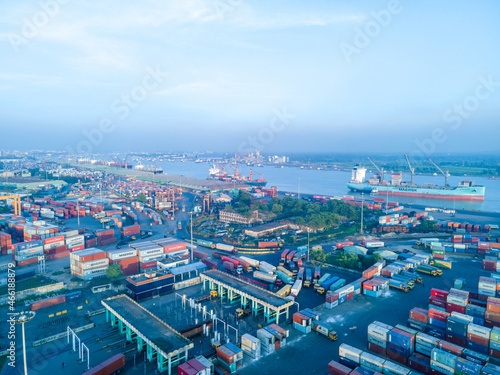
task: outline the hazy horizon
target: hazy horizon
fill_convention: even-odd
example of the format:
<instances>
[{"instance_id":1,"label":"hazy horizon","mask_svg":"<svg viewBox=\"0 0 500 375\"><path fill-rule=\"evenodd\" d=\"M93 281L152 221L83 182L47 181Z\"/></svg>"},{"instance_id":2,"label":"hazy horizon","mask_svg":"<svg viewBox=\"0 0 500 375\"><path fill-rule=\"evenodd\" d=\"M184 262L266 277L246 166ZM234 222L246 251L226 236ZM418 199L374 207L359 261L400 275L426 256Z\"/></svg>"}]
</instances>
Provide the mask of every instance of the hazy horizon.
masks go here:
<instances>
[{"instance_id":1,"label":"hazy horizon","mask_svg":"<svg viewBox=\"0 0 500 375\"><path fill-rule=\"evenodd\" d=\"M384 1L332 2L323 0L307 3L297 1L253 2L234 0L149 1L145 3L114 0L98 4L58 0L30 1L21 3L2 3L0 31L2 72L0 76L2 133L0 149L46 149L65 150L81 154L105 152L213 150L244 153L258 147L263 153L321 152L343 153L431 155L498 152L500 109L500 49L496 48L500 39L499 3L492 0L457 5L456 1Z\"/></svg>"}]
</instances>

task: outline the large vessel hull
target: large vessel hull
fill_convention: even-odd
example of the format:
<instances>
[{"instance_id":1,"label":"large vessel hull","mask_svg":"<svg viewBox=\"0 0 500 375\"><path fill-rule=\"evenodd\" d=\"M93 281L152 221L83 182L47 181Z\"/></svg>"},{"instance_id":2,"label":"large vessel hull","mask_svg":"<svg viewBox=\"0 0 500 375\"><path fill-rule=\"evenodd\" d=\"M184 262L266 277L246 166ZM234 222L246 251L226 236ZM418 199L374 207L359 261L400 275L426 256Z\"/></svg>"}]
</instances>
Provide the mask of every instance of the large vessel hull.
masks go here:
<instances>
[{"instance_id":1,"label":"large vessel hull","mask_svg":"<svg viewBox=\"0 0 500 375\"><path fill-rule=\"evenodd\" d=\"M397 186L373 185L362 183L348 183L347 186L350 190L368 193L372 192L375 189L382 195L389 193L394 196L402 196L420 198L438 199L457 200L471 200L482 201L484 200L485 188L482 186L462 187L450 188L427 188L423 187Z\"/></svg>"}]
</instances>

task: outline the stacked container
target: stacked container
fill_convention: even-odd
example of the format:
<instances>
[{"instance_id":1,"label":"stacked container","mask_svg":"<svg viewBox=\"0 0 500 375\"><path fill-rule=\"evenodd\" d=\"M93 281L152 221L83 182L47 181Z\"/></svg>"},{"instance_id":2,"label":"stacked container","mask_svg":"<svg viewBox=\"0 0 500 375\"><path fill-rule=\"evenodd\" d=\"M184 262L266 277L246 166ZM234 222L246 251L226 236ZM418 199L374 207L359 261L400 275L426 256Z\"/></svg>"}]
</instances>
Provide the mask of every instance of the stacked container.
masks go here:
<instances>
[{"instance_id":1,"label":"stacked container","mask_svg":"<svg viewBox=\"0 0 500 375\"><path fill-rule=\"evenodd\" d=\"M139 273L139 258L137 255L137 250L132 248L127 248L125 249L120 249L116 250L108 251L107 255L110 260L109 263L119 265L123 275L127 276Z\"/></svg>"},{"instance_id":2,"label":"stacked container","mask_svg":"<svg viewBox=\"0 0 500 375\"><path fill-rule=\"evenodd\" d=\"M3 232L0 232L0 253L1 255L5 255L9 254L9 251L11 251L12 240L11 235Z\"/></svg>"},{"instance_id":3,"label":"stacked container","mask_svg":"<svg viewBox=\"0 0 500 375\"><path fill-rule=\"evenodd\" d=\"M430 308L428 311L428 315L429 317L425 332L437 337L444 339L446 335L446 326L447 320L450 314L445 311L434 309L436 308Z\"/></svg>"},{"instance_id":4,"label":"stacked container","mask_svg":"<svg viewBox=\"0 0 500 375\"><path fill-rule=\"evenodd\" d=\"M354 347L346 344L341 344L339 348L339 362L343 365L349 367L353 369L359 366L361 361L361 355L364 352Z\"/></svg>"},{"instance_id":5,"label":"stacked container","mask_svg":"<svg viewBox=\"0 0 500 375\"><path fill-rule=\"evenodd\" d=\"M360 356L360 365L364 367L380 373L384 372L384 366L385 360L381 358L366 352L363 352Z\"/></svg>"},{"instance_id":6,"label":"stacked container","mask_svg":"<svg viewBox=\"0 0 500 375\"><path fill-rule=\"evenodd\" d=\"M419 332L416 336L415 343L416 341L415 347L415 351L428 357L430 357L432 350L438 347L440 340L437 338L424 333Z\"/></svg>"},{"instance_id":7,"label":"stacked container","mask_svg":"<svg viewBox=\"0 0 500 375\"><path fill-rule=\"evenodd\" d=\"M467 348L478 352L483 354L488 355L489 351L491 330L490 328L482 326L473 323L469 323L467 330Z\"/></svg>"},{"instance_id":8,"label":"stacked container","mask_svg":"<svg viewBox=\"0 0 500 375\"><path fill-rule=\"evenodd\" d=\"M500 328L498 327L493 327L490 334L489 353L489 355L496 358L500 358Z\"/></svg>"},{"instance_id":9,"label":"stacked container","mask_svg":"<svg viewBox=\"0 0 500 375\"><path fill-rule=\"evenodd\" d=\"M106 271L109 265L109 260L106 256L106 252L96 248L92 248L74 252L70 254L70 266L73 275L84 280L90 280L96 277L101 277L106 276Z\"/></svg>"},{"instance_id":10,"label":"stacked container","mask_svg":"<svg viewBox=\"0 0 500 375\"><path fill-rule=\"evenodd\" d=\"M436 348L432 350L431 357L430 368L431 366L431 374L434 369L438 374L451 375L455 375L455 367L456 361L458 357L452 354L442 350Z\"/></svg>"},{"instance_id":11,"label":"stacked container","mask_svg":"<svg viewBox=\"0 0 500 375\"><path fill-rule=\"evenodd\" d=\"M75 235L77 236L67 237L66 240L66 244L68 248L69 251L72 252L81 250L85 249L85 236L83 235Z\"/></svg>"},{"instance_id":12,"label":"stacked container","mask_svg":"<svg viewBox=\"0 0 500 375\"><path fill-rule=\"evenodd\" d=\"M487 301L485 317L485 326L490 327L499 327L500 325L500 299L496 298L488 297Z\"/></svg>"},{"instance_id":13,"label":"stacked container","mask_svg":"<svg viewBox=\"0 0 500 375\"><path fill-rule=\"evenodd\" d=\"M409 357L414 351L415 336L414 335L396 328L395 328L388 333L387 351L386 351L387 357L400 363L406 365Z\"/></svg>"},{"instance_id":14,"label":"stacked container","mask_svg":"<svg viewBox=\"0 0 500 375\"><path fill-rule=\"evenodd\" d=\"M328 374L331 375L347 375L351 373L352 369L337 362L332 360L328 365Z\"/></svg>"},{"instance_id":15,"label":"stacked container","mask_svg":"<svg viewBox=\"0 0 500 375\"><path fill-rule=\"evenodd\" d=\"M97 243L98 246L105 246L117 242L117 239L114 234L114 230L112 229L108 229L110 230L102 230L96 231Z\"/></svg>"},{"instance_id":16,"label":"stacked container","mask_svg":"<svg viewBox=\"0 0 500 375\"><path fill-rule=\"evenodd\" d=\"M312 324L312 318L300 312L298 312L293 314L293 327L303 333L310 333L312 328L311 326Z\"/></svg>"},{"instance_id":17,"label":"stacked container","mask_svg":"<svg viewBox=\"0 0 500 375\"><path fill-rule=\"evenodd\" d=\"M481 276L479 279L478 289L479 299L486 300L488 296L489 297L496 297L497 284L497 280L493 278L492 278Z\"/></svg>"},{"instance_id":18,"label":"stacked container","mask_svg":"<svg viewBox=\"0 0 500 375\"><path fill-rule=\"evenodd\" d=\"M248 334L244 334L241 338L241 349L248 355L252 358L255 359L259 359L261 356L261 341L257 338Z\"/></svg>"},{"instance_id":19,"label":"stacked container","mask_svg":"<svg viewBox=\"0 0 500 375\"><path fill-rule=\"evenodd\" d=\"M378 277L374 277L371 279L363 282L363 294L373 297L379 297L389 289L389 280L385 278Z\"/></svg>"},{"instance_id":20,"label":"stacked container","mask_svg":"<svg viewBox=\"0 0 500 375\"><path fill-rule=\"evenodd\" d=\"M36 263L38 262L38 257L44 255L44 250L43 248L44 244L44 240L39 240L33 241L19 243L13 245L13 249L12 256L18 266L23 266Z\"/></svg>"},{"instance_id":21,"label":"stacked container","mask_svg":"<svg viewBox=\"0 0 500 375\"><path fill-rule=\"evenodd\" d=\"M388 334L394 327L375 321L368 326L368 338L367 345L368 349L374 352L383 356L386 356L387 342L387 338Z\"/></svg>"},{"instance_id":22,"label":"stacked container","mask_svg":"<svg viewBox=\"0 0 500 375\"><path fill-rule=\"evenodd\" d=\"M462 314L453 312L447 321L446 326L446 340L454 344L464 347L467 345L467 339L468 325L471 324L473 318L467 315Z\"/></svg>"},{"instance_id":23,"label":"stacked container","mask_svg":"<svg viewBox=\"0 0 500 375\"><path fill-rule=\"evenodd\" d=\"M243 351L231 343L227 343L227 344L219 346L217 350L218 363L224 368L230 372L234 372L241 366L243 358Z\"/></svg>"},{"instance_id":24,"label":"stacked container","mask_svg":"<svg viewBox=\"0 0 500 375\"><path fill-rule=\"evenodd\" d=\"M464 291L453 288L451 288L446 300L447 304L446 311L451 313L452 312L457 312L465 314L465 309L468 303L469 296L469 292Z\"/></svg>"}]
</instances>

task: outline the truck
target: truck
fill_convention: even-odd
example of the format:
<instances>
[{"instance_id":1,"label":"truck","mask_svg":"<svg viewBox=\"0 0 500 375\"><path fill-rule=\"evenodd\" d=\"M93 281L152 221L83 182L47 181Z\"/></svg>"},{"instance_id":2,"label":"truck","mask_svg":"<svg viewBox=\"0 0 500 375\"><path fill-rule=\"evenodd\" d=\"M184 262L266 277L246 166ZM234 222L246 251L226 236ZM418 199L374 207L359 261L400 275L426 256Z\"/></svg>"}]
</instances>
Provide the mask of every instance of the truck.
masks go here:
<instances>
[{"instance_id":1,"label":"truck","mask_svg":"<svg viewBox=\"0 0 500 375\"><path fill-rule=\"evenodd\" d=\"M241 309L242 308L237 308L236 311L236 318L239 319L243 318L251 314L252 311L251 308Z\"/></svg>"},{"instance_id":2,"label":"truck","mask_svg":"<svg viewBox=\"0 0 500 375\"><path fill-rule=\"evenodd\" d=\"M413 272L403 271L402 270L401 275L409 277L415 282L420 283L422 283L422 277L421 277L417 274Z\"/></svg>"},{"instance_id":3,"label":"truck","mask_svg":"<svg viewBox=\"0 0 500 375\"><path fill-rule=\"evenodd\" d=\"M293 285L290 292L291 295L296 296L298 295L302 287L302 280L297 279Z\"/></svg>"},{"instance_id":4,"label":"truck","mask_svg":"<svg viewBox=\"0 0 500 375\"><path fill-rule=\"evenodd\" d=\"M117 373L125 366L125 355L121 353L115 355L96 366L84 372L83 375L108 375L112 374Z\"/></svg>"},{"instance_id":5,"label":"truck","mask_svg":"<svg viewBox=\"0 0 500 375\"><path fill-rule=\"evenodd\" d=\"M229 262L233 263L236 268L239 264L240 264L238 260L234 258L226 256L221 256L221 261L224 262Z\"/></svg>"},{"instance_id":6,"label":"truck","mask_svg":"<svg viewBox=\"0 0 500 375\"><path fill-rule=\"evenodd\" d=\"M429 265L427 265L421 264L417 266L416 270L421 273L433 276L440 276L442 275L442 271L441 270Z\"/></svg>"},{"instance_id":7,"label":"truck","mask_svg":"<svg viewBox=\"0 0 500 375\"><path fill-rule=\"evenodd\" d=\"M258 248L274 248L279 247L279 243L276 241L259 241L258 244Z\"/></svg>"},{"instance_id":8,"label":"truck","mask_svg":"<svg viewBox=\"0 0 500 375\"><path fill-rule=\"evenodd\" d=\"M384 247L385 243L381 241L362 241L361 244L361 246L366 247L364 248L370 249Z\"/></svg>"},{"instance_id":9,"label":"truck","mask_svg":"<svg viewBox=\"0 0 500 375\"><path fill-rule=\"evenodd\" d=\"M279 270L277 270L276 273L277 278L281 280L286 284L294 283L293 282L293 278Z\"/></svg>"},{"instance_id":10,"label":"truck","mask_svg":"<svg viewBox=\"0 0 500 375\"><path fill-rule=\"evenodd\" d=\"M332 285L340 279L339 277L334 276L329 279L323 282L321 286L326 290L329 290L330 286Z\"/></svg>"},{"instance_id":11,"label":"truck","mask_svg":"<svg viewBox=\"0 0 500 375\"><path fill-rule=\"evenodd\" d=\"M253 277L257 279L265 281L269 283L275 283L276 281L276 275L273 275L271 274L258 271L254 271L253 273Z\"/></svg>"},{"instance_id":12,"label":"truck","mask_svg":"<svg viewBox=\"0 0 500 375\"><path fill-rule=\"evenodd\" d=\"M300 267L298 272L297 279L303 281L305 276L305 272L303 267Z\"/></svg>"},{"instance_id":13,"label":"truck","mask_svg":"<svg viewBox=\"0 0 500 375\"><path fill-rule=\"evenodd\" d=\"M243 270L243 271L248 273L253 271L253 269L252 265L240 257L236 259L238 260L240 265L242 266Z\"/></svg>"},{"instance_id":14,"label":"truck","mask_svg":"<svg viewBox=\"0 0 500 375\"><path fill-rule=\"evenodd\" d=\"M434 259L429 262L429 265L444 269L451 269L452 267L452 266L451 262L440 260L438 260Z\"/></svg>"},{"instance_id":15,"label":"truck","mask_svg":"<svg viewBox=\"0 0 500 375\"><path fill-rule=\"evenodd\" d=\"M276 272L276 267L266 262L263 261L259 263L259 271L262 267L262 269L266 269L267 270L263 272L268 272L272 273ZM270 271L267 271L268 270Z\"/></svg>"},{"instance_id":16,"label":"truck","mask_svg":"<svg viewBox=\"0 0 500 375\"><path fill-rule=\"evenodd\" d=\"M235 264L231 262L227 261L223 261L223 264L224 268L232 273L239 274L241 274L243 270L242 269L241 265L235 266Z\"/></svg>"},{"instance_id":17,"label":"truck","mask_svg":"<svg viewBox=\"0 0 500 375\"><path fill-rule=\"evenodd\" d=\"M105 217L106 216L104 212L99 212L101 213L94 214L93 217L95 219L101 219Z\"/></svg>"},{"instance_id":18,"label":"truck","mask_svg":"<svg viewBox=\"0 0 500 375\"><path fill-rule=\"evenodd\" d=\"M285 268L286 267L281 266L278 266L277 269L277 271L280 271L286 275L293 279L294 277L293 273Z\"/></svg>"},{"instance_id":19,"label":"truck","mask_svg":"<svg viewBox=\"0 0 500 375\"><path fill-rule=\"evenodd\" d=\"M404 275L393 274L391 278L395 280L405 282L407 285L409 289L413 289L415 285L414 281L411 278L403 276Z\"/></svg>"},{"instance_id":20,"label":"truck","mask_svg":"<svg viewBox=\"0 0 500 375\"><path fill-rule=\"evenodd\" d=\"M331 324L319 321L320 320L313 320L312 327L314 331L325 336L333 341L337 340L338 339L338 335L334 328Z\"/></svg>"},{"instance_id":21,"label":"truck","mask_svg":"<svg viewBox=\"0 0 500 375\"><path fill-rule=\"evenodd\" d=\"M314 270L313 280L313 284L317 284L320 278L321 272L320 268L318 267L317 266Z\"/></svg>"},{"instance_id":22,"label":"truck","mask_svg":"<svg viewBox=\"0 0 500 375\"><path fill-rule=\"evenodd\" d=\"M199 238L196 242L198 246L199 245L205 247L207 247L213 249L215 248L215 244L211 241L204 240L200 239Z\"/></svg>"},{"instance_id":23,"label":"truck","mask_svg":"<svg viewBox=\"0 0 500 375\"><path fill-rule=\"evenodd\" d=\"M286 261L288 262L292 262L294 256L297 251L293 250L289 252L286 256Z\"/></svg>"},{"instance_id":24,"label":"truck","mask_svg":"<svg viewBox=\"0 0 500 375\"><path fill-rule=\"evenodd\" d=\"M389 279L389 286L392 288L400 290L406 292L404 293L408 292L409 289L406 283L405 282L393 279Z\"/></svg>"},{"instance_id":25,"label":"truck","mask_svg":"<svg viewBox=\"0 0 500 375\"><path fill-rule=\"evenodd\" d=\"M322 286L323 283L331 278L331 274L327 273L325 274L319 279L317 284L318 286Z\"/></svg>"},{"instance_id":26,"label":"truck","mask_svg":"<svg viewBox=\"0 0 500 375\"><path fill-rule=\"evenodd\" d=\"M237 250L233 247L235 246L219 243L218 242L215 246L216 249L219 250L220 250L233 253L236 254L237 252Z\"/></svg>"},{"instance_id":27,"label":"truck","mask_svg":"<svg viewBox=\"0 0 500 375\"><path fill-rule=\"evenodd\" d=\"M279 263L280 265L284 265L286 262L287 254L288 254L290 250L289 249L285 249L281 254Z\"/></svg>"},{"instance_id":28,"label":"truck","mask_svg":"<svg viewBox=\"0 0 500 375\"><path fill-rule=\"evenodd\" d=\"M288 284L278 290L276 294L281 297L285 297L289 295L292 287L292 285Z\"/></svg>"},{"instance_id":29,"label":"truck","mask_svg":"<svg viewBox=\"0 0 500 375\"><path fill-rule=\"evenodd\" d=\"M179 221L177 224L178 230L182 230L182 223Z\"/></svg>"},{"instance_id":30,"label":"truck","mask_svg":"<svg viewBox=\"0 0 500 375\"><path fill-rule=\"evenodd\" d=\"M242 256L237 259L239 259L249 264L254 268L256 268L258 267L260 262L257 260L247 257Z\"/></svg>"},{"instance_id":31,"label":"truck","mask_svg":"<svg viewBox=\"0 0 500 375\"><path fill-rule=\"evenodd\" d=\"M310 268L306 268L305 271L305 276L304 287L310 287L312 282L312 270Z\"/></svg>"}]
</instances>

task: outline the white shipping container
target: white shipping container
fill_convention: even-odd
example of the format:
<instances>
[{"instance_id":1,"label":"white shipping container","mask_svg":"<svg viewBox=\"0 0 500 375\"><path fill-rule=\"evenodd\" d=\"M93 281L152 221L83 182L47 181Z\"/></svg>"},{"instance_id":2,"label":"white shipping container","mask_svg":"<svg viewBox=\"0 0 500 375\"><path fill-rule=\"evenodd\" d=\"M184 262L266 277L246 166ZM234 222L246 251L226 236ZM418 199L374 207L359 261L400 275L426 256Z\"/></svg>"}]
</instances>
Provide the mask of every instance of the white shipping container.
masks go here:
<instances>
[{"instance_id":1,"label":"white shipping container","mask_svg":"<svg viewBox=\"0 0 500 375\"><path fill-rule=\"evenodd\" d=\"M389 330L373 323L368 326L368 335L370 335L385 341L387 340L387 335L389 331Z\"/></svg>"},{"instance_id":2,"label":"white shipping container","mask_svg":"<svg viewBox=\"0 0 500 375\"><path fill-rule=\"evenodd\" d=\"M89 261L87 262L79 263L78 266L82 269L89 269L102 267L110 265L109 264L109 260L108 258L104 258L102 259Z\"/></svg>"},{"instance_id":3,"label":"white shipping container","mask_svg":"<svg viewBox=\"0 0 500 375\"><path fill-rule=\"evenodd\" d=\"M450 295L448 295L447 298L447 303L453 304L464 307L468 304L468 299L463 298L458 296Z\"/></svg>"},{"instance_id":4,"label":"white shipping container","mask_svg":"<svg viewBox=\"0 0 500 375\"><path fill-rule=\"evenodd\" d=\"M139 249L138 251L138 255L141 257L152 256L164 253L164 251L162 247L156 247L158 248L144 249Z\"/></svg>"},{"instance_id":5,"label":"white shipping container","mask_svg":"<svg viewBox=\"0 0 500 375\"><path fill-rule=\"evenodd\" d=\"M371 369L378 372L383 372L383 371L385 360L381 358L366 352L363 352L360 357L360 365L369 369Z\"/></svg>"},{"instance_id":6,"label":"white shipping container","mask_svg":"<svg viewBox=\"0 0 500 375\"><path fill-rule=\"evenodd\" d=\"M116 250L108 251L108 258L114 260L120 259L124 259L137 256L137 250L133 249L125 249L121 250Z\"/></svg>"},{"instance_id":7,"label":"white shipping container","mask_svg":"<svg viewBox=\"0 0 500 375\"><path fill-rule=\"evenodd\" d=\"M341 344L339 348L339 356L344 357L353 361L359 365L360 363L360 357L363 352L363 351L349 345L345 344Z\"/></svg>"},{"instance_id":8,"label":"white shipping container","mask_svg":"<svg viewBox=\"0 0 500 375\"><path fill-rule=\"evenodd\" d=\"M482 326L472 323L471 322L468 326L467 330L468 334L473 334L486 339L490 339L491 331L491 329L487 327Z\"/></svg>"},{"instance_id":9,"label":"white shipping container","mask_svg":"<svg viewBox=\"0 0 500 375\"><path fill-rule=\"evenodd\" d=\"M454 374L454 368L447 366L441 363L431 359L430 364L431 369L433 369L441 372L447 374Z\"/></svg>"}]
</instances>

